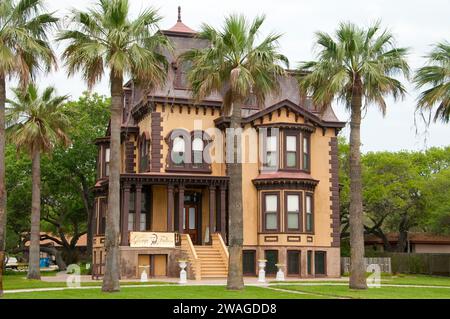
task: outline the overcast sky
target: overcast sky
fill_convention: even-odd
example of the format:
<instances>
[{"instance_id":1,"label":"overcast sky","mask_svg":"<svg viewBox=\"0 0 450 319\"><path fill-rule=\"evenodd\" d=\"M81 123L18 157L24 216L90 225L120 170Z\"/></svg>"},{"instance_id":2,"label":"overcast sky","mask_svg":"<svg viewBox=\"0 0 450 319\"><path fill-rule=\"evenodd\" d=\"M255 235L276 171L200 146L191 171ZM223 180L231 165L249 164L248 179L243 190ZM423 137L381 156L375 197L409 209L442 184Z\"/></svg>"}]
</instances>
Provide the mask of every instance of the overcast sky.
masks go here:
<instances>
[{"instance_id":1,"label":"overcast sky","mask_svg":"<svg viewBox=\"0 0 450 319\"><path fill-rule=\"evenodd\" d=\"M409 61L413 70L424 64L424 56L430 49L430 44L446 39L450 41L450 0L394 0L373 0L369 1L347 0L331 1L319 0L260 0L256 1L234 0L213 1L209 0L129 0L132 6L132 13L138 13L143 7L152 6L160 9L160 14L164 17L160 25L162 29L170 28L177 20L177 6L182 5L182 21L190 27L197 30L203 21L219 28L222 23L224 15L235 12L242 13L251 18L258 14L266 14L267 18L265 23L264 32L274 31L284 33L280 43L282 52L290 59L291 67L296 67L299 61L312 59L314 34L317 30L333 32L340 21L351 21L364 26L381 18L383 25L391 30L396 37L398 46L410 47L411 51ZM422 124L420 137L415 133L414 118L415 100L418 94L408 83L408 95L403 101L395 103L389 99L387 115L384 119L375 107L367 111L362 124L362 135L363 151L422 149L427 147L449 145L450 125L432 124L425 143ZM80 77L67 78L63 66L59 71L38 79L40 86L55 85L59 94L70 94L74 100L87 88ZM67 10L75 6L79 9L89 8L96 0L47 0L47 8L57 11L58 16L62 17L67 14ZM94 91L104 94L109 94L107 75L103 81L95 87ZM339 105L334 105L334 109L340 120L347 121L350 115ZM348 136L348 127L342 133ZM57 49L59 53L62 49L61 44Z\"/></svg>"}]
</instances>

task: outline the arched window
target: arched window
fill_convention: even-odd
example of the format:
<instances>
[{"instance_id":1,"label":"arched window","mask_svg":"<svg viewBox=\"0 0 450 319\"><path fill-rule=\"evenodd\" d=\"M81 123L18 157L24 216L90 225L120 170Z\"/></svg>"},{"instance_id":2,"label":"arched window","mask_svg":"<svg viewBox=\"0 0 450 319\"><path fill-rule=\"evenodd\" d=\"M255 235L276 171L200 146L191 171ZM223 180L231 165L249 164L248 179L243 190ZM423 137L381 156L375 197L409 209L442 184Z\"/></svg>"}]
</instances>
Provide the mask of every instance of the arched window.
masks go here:
<instances>
[{"instance_id":1,"label":"arched window","mask_svg":"<svg viewBox=\"0 0 450 319\"><path fill-rule=\"evenodd\" d=\"M208 135L201 131L193 131L190 133L183 130L173 130L166 138L166 142L169 147L169 152L166 163L166 170L171 171L194 171L206 173L210 173L211 169L208 154L204 154L209 150L206 147L211 140Z\"/></svg>"},{"instance_id":2,"label":"arched window","mask_svg":"<svg viewBox=\"0 0 450 319\"><path fill-rule=\"evenodd\" d=\"M200 137L194 137L192 144L193 158L193 162L194 166L203 163L203 158L204 142L202 138Z\"/></svg>"},{"instance_id":3,"label":"arched window","mask_svg":"<svg viewBox=\"0 0 450 319\"><path fill-rule=\"evenodd\" d=\"M139 172L145 172L149 171L149 165L150 157L149 159L150 149L150 140L148 136L148 133L144 132L139 139Z\"/></svg>"},{"instance_id":4,"label":"arched window","mask_svg":"<svg viewBox=\"0 0 450 319\"><path fill-rule=\"evenodd\" d=\"M185 158L184 160L186 148L185 140L183 136L177 136L173 141L173 145L171 155L173 164L177 166L181 166L185 164Z\"/></svg>"}]
</instances>

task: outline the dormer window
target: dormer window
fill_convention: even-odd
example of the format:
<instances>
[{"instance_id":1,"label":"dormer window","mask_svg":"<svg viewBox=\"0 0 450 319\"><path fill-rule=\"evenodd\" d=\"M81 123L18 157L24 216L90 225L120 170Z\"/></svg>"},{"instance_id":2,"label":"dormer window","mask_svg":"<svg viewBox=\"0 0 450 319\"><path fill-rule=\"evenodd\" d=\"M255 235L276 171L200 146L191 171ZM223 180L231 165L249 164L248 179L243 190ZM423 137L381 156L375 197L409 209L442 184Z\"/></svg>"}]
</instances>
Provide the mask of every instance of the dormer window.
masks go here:
<instances>
[{"instance_id":1,"label":"dormer window","mask_svg":"<svg viewBox=\"0 0 450 319\"><path fill-rule=\"evenodd\" d=\"M178 62L173 64L174 71L175 73L174 84L174 88L177 89L188 89L189 85L187 77L187 71L189 70L190 66L190 62L186 61L181 62L181 61Z\"/></svg>"}]
</instances>

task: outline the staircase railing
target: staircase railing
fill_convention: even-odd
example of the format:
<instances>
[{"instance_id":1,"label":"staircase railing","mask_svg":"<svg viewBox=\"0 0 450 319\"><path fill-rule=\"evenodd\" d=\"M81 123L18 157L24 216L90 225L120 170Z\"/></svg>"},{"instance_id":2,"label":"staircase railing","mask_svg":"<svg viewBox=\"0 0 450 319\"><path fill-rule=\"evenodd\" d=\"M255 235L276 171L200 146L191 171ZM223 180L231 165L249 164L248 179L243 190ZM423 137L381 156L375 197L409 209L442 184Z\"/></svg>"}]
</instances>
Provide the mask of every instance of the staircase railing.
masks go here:
<instances>
[{"instance_id":1,"label":"staircase railing","mask_svg":"<svg viewBox=\"0 0 450 319\"><path fill-rule=\"evenodd\" d=\"M225 261L226 268L228 272L229 251L220 233L214 233L213 235L212 233L213 242L213 246L214 244L218 248L223 260Z\"/></svg>"},{"instance_id":2,"label":"staircase railing","mask_svg":"<svg viewBox=\"0 0 450 319\"><path fill-rule=\"evenodd\" d=\"M188 250L188 254L190 259L191 259L191 267L193 267L195 275L195 280L201 280L201 267L199 258L196 251L189 234L183 234L181 235L182 241L186 241L186 246Z\"/></svg>"}]
</instances>

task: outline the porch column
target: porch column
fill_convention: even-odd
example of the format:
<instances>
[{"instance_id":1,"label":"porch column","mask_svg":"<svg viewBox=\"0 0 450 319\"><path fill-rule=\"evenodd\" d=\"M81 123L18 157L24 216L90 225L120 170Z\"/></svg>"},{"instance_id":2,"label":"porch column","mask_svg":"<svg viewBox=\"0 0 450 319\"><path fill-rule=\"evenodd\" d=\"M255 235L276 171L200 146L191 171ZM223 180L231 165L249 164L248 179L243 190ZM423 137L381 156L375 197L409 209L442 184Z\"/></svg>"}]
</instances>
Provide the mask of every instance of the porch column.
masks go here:
<instances>
[{"instance_id":1,"label":"porch column","mask_svg":"<svg viewBox=\"0 0 450 319\"><path fill-rule=\"evenodd\" d=\"M211 185L209 187L209 243L212 244L212 235L215 231L214 214L215 216L215 204L216 190L215 186Z\"/></svg>"},{"instance_id":2,"label":"porch column","mask_svg":"<svg viewBox=\"0 0 450 319\"><path fill-rule=\"evenodd\" d=\"M141 207L141 202L142 186L139 182L138 184L136 184L135 203L135 221L134 230L137 231L141 231L140 227Z\"/></svg>"},{"instance_id":3,"label":"porch column","mask_svg":"<svg viewBox=\"0 0 450 319\"><path fill-rule=\"evenodd\" d=\"M178 209L179 216L178 217L178 230L180 234L183 233L184 233L183 224L184 204L184 185L182 184L180 184L178 188L179 188L178 197L179 195L178 206L179 206Z\"/></svg>"},{"instance_id":4,"label":"porch column","mask_svg":"<svg viewBox=\"0 0 450 319\"><path fill-rule=\"evenodd\" d=\"M121 238L121 246L129 246L128 225L129 203L130 195L130 185L128 184L124 184L123 189L123 206L122 217Z\"/></svg>"},{"instance_id":5,"label":"porch column","mask_svg":"<svg viewBox=\"0 0 450 319\"><path fill-rule=\"evenodd\" d=\"M167 205L167 231L169 232L173 232L174 230L174 224L173 220L174 212L174 185L172 184L168 184L167 189L167 196L168 200Z\"/></svg>"},{"instance_id":6,"label":"porch column","mask_svg":"<svg viewBox=\"0 0 450 319\"><path fill-rule=\"evenodd\" d=\"M221 187L220 185L220 229L221 235L225 243L226 241L226 187L222 185Z\"/></svg>"}]
</instances>

